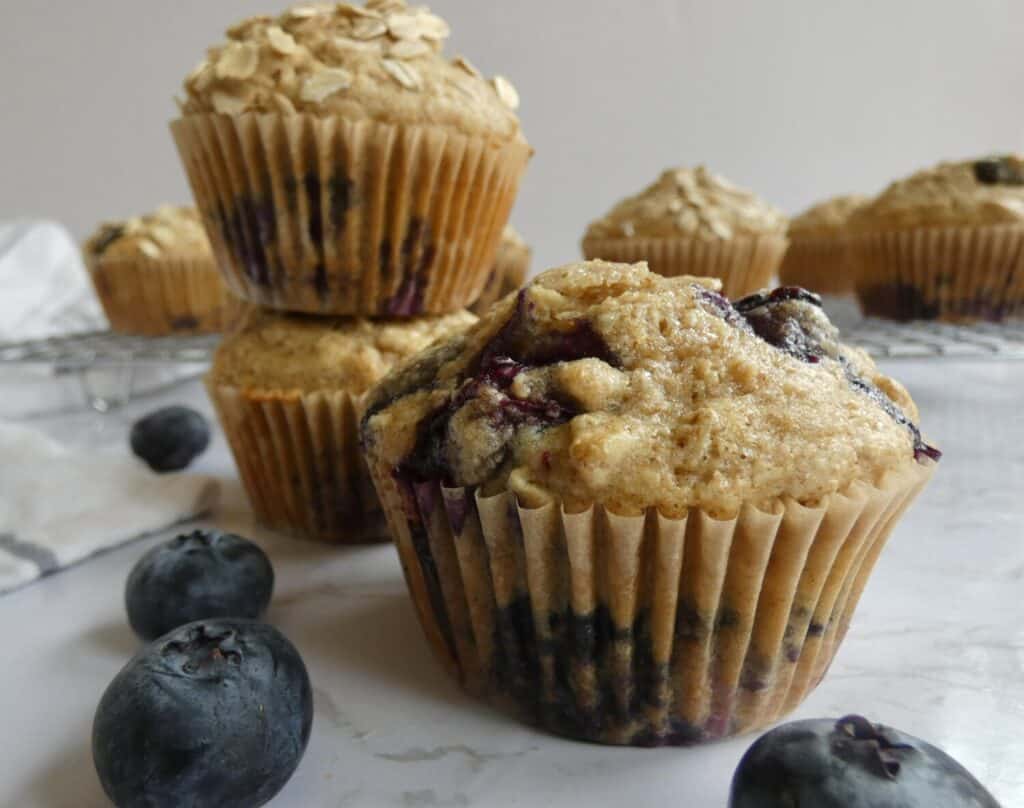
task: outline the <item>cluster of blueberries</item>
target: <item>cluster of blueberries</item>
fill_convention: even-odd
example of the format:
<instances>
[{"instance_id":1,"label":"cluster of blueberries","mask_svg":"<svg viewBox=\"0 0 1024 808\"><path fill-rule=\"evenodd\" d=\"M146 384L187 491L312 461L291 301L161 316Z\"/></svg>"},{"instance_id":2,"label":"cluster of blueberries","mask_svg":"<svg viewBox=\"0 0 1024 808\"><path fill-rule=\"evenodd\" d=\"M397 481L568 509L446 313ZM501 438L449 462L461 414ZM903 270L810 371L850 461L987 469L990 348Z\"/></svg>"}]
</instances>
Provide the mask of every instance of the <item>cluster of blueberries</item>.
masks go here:
<instances>
[{"instance_id":1,"label":"cluster of blueberries","mask_svg":"<svg viewBox=\"0 0 1024 808\"><path fill-rule=\"evenodd\" d=\"M284 786L298 766L309 740L313 716L312 690L306 667L294 646L274 627L258 621L270 603L275 572L264 552L254 543L238 536L197 530L154 548L139 561L129 575L125 595L129 624L146 644L113 679L101 699L93 722L92 756L104 790L117 806L210 806L248 808L265 804Z\"/></svg>"},{"instance_id":2,"label":"cluster of blueberries","mask_svg":"<svg viewBox=\"0 0 1024 808\"><path fill-rule=\"evenodd\" d=\"M275 574L267 556L255 543L235 535L198 530L151 549L133 568L126 583L125 599L129 624L146 644L113 679L101 699L94 720L92 742L94 762L105 792L118 807L143 806L150 808L251 808L268 803L284 786L298 767L309 740L313 717L312 689L306 667L294 646L276 628L259 621L271 602ZM991 794L962 766L941 750L916 738L854 715L837 720L799 720L776 728L757 740L741 760L733 779L728 808L1001 808ZM202 416L184 408L169 408L141 420L131 432L132 449L158 471L184 467L209 445L209 428Z\"/></svg>"},{"instance_id":3,"label":"cluster of blueberries","mask_svg":"<svg viewBox=\"0 0 1024 808\"><path fill-rule=\"evenodd\" d=\"M115 677L102 696L93 722L92 745L94 764L105 792L117 806L250 808L266 804L280 791L299 765L310 736L313 717L312 689L305 664L294 646L276 628L259 621L269 606L274 586L274 569L263 550L244 537L212 531L195 531L153 548L133 568L126 583L125 602L129 624L145 644ZM132 451L157 472L184 469L210 445L210 425L201 414L185 407L168 407L137 421L129 435Z\"/></svg>"}]
</instances>

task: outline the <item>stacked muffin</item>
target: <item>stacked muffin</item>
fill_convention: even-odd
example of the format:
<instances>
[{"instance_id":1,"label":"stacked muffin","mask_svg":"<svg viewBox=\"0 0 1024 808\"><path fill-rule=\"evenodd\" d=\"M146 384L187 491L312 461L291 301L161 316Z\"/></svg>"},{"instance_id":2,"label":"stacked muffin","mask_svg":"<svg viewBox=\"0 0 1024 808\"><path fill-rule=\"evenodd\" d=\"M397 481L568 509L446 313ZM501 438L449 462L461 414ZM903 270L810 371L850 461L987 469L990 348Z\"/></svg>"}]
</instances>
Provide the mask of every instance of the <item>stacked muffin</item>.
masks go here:
<instances>
[{"instance_id":1,"label":"stacked muffin","mask_svg":"<svg viewBox=\"0 0 1024 808\"><path fill-rule=\"evenodd\" d=\"M628 262L646 261L653 271L669 277L681 275L706 276L720 279L727 297L738 297L769 285L786 251L786 216L754 194L699 166L666 170L655 182L639 193L622 200L607 214L589 225L581 245L586 258Z\"/></svg>"},{"instance_id":2,"label":"stacked muffin","mask_svg":"<svg viewBox=\"0 0 1024 808\"><path fill-rule=\"evenodd\" d=\"M365 391L394 363L474 320L464 309L483 293L530 151L517 119L518 95L510 82L500 76L488 81L462 56L450 61L441 55L449 25L423 7L411 7L401 0L370 0L364 7L345 3L296 6L278 17L254 17L229 28L227 42L214 48L186 80L182 115L171 127L222 272L235 293L260 307L220 348L208 385L256 512L275 527L338 543L384 537L357 448L355 425Z\"/></svg>"}]
</instances>

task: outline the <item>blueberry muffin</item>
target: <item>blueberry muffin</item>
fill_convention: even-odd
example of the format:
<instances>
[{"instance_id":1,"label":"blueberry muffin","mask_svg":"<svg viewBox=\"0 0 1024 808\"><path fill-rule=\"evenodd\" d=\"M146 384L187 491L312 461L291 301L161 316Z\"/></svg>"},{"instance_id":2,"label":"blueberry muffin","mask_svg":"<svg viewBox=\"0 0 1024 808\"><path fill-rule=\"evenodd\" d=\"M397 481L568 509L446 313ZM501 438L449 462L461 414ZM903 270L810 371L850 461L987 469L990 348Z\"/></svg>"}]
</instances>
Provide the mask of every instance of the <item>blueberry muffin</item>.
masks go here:
<instances>
[{"instance_id":1,"label":"blueberry muffin","mask_svg":"<svg viewBox=\"0 0 1024 808\"><path fill-rule=\"evenodd\" d=\"M524 282L528 273L532 255L531 249L513 227L506 226L494 263L483 292L470 309L477 314L482 314L488 310L493 303L520 288Z\"/></svg>"},{"instance_id":2,"label":"blueberry muffin","mask_svg":"<svg viewBox=\"0 0 1024 808\"><path fill-rule=\"evenodd\" d=\"M840 295L851 293L855 286L847 249L847 223L851 214L870 199L854 193L835 197L814 205L790 221L788 232L789 245L779 271L780 282L785 285L800 286L821 294Z\"/></svg>"},{"instance_id":3,"label":"blueberry muffin","mask_svg":"<svg viewBox=\"0 0 1024 808\"><path fill-rule=\"evenodd\" d=\"M163 206L153 213L125 220L102 223L82 247L83 257L98 297L113 330L132 335L159 336L174 334L217 333L227 329L241 312L241 304L229 295L216 266L210 244L197 212L190 208Z\"/></svg>"},{"instance_id":4,"label":"blueberry muffin","mask_svg":"<svg viewBox=\"0 0 1024 808\"><path fill-rule=\"evenodd\" d=\"M219 346L206 384L254 511L264 524L301 537L332 543L346 544L386 539L387 533L379 505L358 450L357 425L366 391L396 363L415 354L435 340L465 329L477 319L466 311L436 318L378 321L356 318L321 318L276 313L252 307L237 330Z\"/></svg>"},{"instance_id":5,"label":"blueberry muffin","mask_svg":"<svg viewBox=\"0 0 1024 808\"><path fill-rule=\"evenodd\" d=\"M856 292L865 314L896 320L998 321L1024 314L1024 156L1012 154L969 161L943 163L893 183L874 200L858 209L849 219L851 256L855 262Z\"/></svg>"},{"instance_id":6,"label":"blueberry muffin","mask_svg":"<svg viewBox=\"0 0 1024 808\"><path fill-rule=\"evenodd\" d=\"M646 261L653 271L666 276L690 275L720 278L726 297L738 297L768 285L775 275L786 249L787 217L752 193L740 188L701 166L695 169L683 168L667 170L651 185L638 194L621 201L607 215L588 225L582 245L585 258L628 262Z\"/></svg>"},{"instance_id":7,"label":"blueberry muffin","mask_svg":"<svg viewBox=\"0 0 1024 808\"><path fill-rule=\"evenodd\" d=\"M186 80L181 117L171 127L220 262L233 289L251 301L277 309L324 314L407 316L455 312L477 300L483 288L531 152L517 119L518 93L501 75L487 81L466 58L447 59L441 52L450 27L424 7L407 5L401 0L369 0L365 6L341 3L298 5L278 17L253 17L229 29L226 43L209 49L208 56Z\"/></svg>"},{"instance_id":8,"label":"blueberry muffin","mask_svg":"<svg viewBox=\"0 0 1024 808\"><path fill-rule=\"evenodd\" d=\"M468 688L568 736L609 743L646 745L694 743L756 729L792 710L822 678L844 634L872 566L899 516L927 481L939 453L922 438L913 401L898 383L880 374L866 355L842 344L814 294L791 287L729 303L710 279L664 278L639 265L592 262L551 270L493 309L473 328L396 369L370 394L362 427L363 446L426 633L440 657Z\"/></svg>"}]
</instances>

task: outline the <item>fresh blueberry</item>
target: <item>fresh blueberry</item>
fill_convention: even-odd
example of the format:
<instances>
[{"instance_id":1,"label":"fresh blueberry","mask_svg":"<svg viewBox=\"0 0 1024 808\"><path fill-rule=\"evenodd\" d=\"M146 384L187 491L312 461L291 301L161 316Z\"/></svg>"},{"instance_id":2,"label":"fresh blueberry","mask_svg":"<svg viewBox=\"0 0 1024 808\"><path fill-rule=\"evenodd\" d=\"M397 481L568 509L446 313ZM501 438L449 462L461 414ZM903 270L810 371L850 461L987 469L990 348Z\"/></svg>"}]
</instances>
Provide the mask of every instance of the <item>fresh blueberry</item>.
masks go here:
<instances>
[{"instance_id":1,"label":"fresh blueberry","mask_svg":"<svg viewBox=\"0 0 1024 808\"><path fill-rule=\"evenodd\" d=\"M155 411L136 422L132 428L130 438L131 450L155 471L162 473L183 470L209 446L211 435L209 423L202 414L183 406L172 406Z\"/></svg>"},{"instance_id":2,"label":"fresh blueberry","mask_svg":"<svg viewBox=\"0 0 1024 808\"><path fill-rule=\"evenodd\" d=\"M212 620L187 624L142 649L115 677L100 700L93 724L92 747L95 766L105 792L119 808L142 806L146 808L252 808L265 804L279 792L297 768L309 739L313 714L311 684L304 664L295 647L273 627L250 621Z\"/></svg>"},{"instance_id":3,"label":"fresh blueberry","mask_svg":"<svg viewBox=\"0 0 1024 808\"><path fill-rule=\"evenodd\" d=\"M132 570L127 581L125 599L129 622L138 635L148 642L178 627L200 619L231 618L257 619L264 613L270 601L274 583L274 572L267 555L255 544L237 535L196 531L155 547L142 557Z\"/></svg>"},{"instance_id":4,"label":"fresh blueberry","mask_svg":"<svg viewBox=\"0 0 1024 808\"><path fill-rule=\"evenodd\" d=\"M923 741L882 725L876 725L859 716L848 716L837 721L829 719L797 721L777 728L758 739L742 758L733 780L728 808L921 808L1000 808L990 793L963 767L943 751Z\"/></svg>"}]
</instances>

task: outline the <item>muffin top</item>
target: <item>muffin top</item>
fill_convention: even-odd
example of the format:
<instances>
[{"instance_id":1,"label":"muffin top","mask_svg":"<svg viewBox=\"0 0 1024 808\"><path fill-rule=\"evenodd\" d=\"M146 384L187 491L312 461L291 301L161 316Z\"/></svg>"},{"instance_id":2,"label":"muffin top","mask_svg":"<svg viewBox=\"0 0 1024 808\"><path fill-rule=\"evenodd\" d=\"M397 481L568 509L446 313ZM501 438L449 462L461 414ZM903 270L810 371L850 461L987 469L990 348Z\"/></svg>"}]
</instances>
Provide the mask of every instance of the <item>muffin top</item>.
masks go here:
<instances>
[{"instance_id":1,"label":"muffin top","mask_svg":"<svg viewBox=\"0 0 1024 808\"><path fill-rule=\"evenodd\" d=\"M453 335L472 325L477 318L465 311L438 318L426 317L401 320L377 321L361 318L330 318L280 313L254 307L248 311L242 324L224 340L216 352L210 376L211 383L271 393L286 392L344 391L360 396L375 383L397 362L421 351L436 339Z\"/></svg>"},{"instance_id":2,"label":"muffin top","mask_svg":"<svg viewBox=\"0 0 1024 808\"><path fill-rule=\"evenodd\" d=\"M1024 224L1024 155L1004 155L963 162L944 162L893 183L875 199L857 210L850 218L850 228L861 230L988 224Z\"/></svg>"},{"instance_id":3,"label":"muffin top","mask_svg":"<svg viewBox=\"0 0 1024 808\"><path fill-rule=\"evenodd\" d=\"M789 224L789 236L835 236L844 232L849 218L852 213L870 200L869 196L858 194L848 194L834 197L814 205L792 219Z\"/></svg>"},{"instance_id":4,"label":"muffin top","mask_svg":"<svg viewBox=\"0 0 1024 808\"><path fill-rule=\"evenodd\" d=\"M402 0L368 0L365 6L342 3L318 3L295 6L278 17L255 16L228 29L228 42L210 49L207 57L185 80L186 99L181 104L183 114L217 113L235 115L250 112L261 113L339 115L347 119L409 124L437 124L454 127L468 135L487 134L522 139L517 115L518 95L512 84L500 75L488 81L462 56L450 61L442 55L442 46L450 31L447 23L423 6L409 6Z\"/></svg>"},{"instance_id":5,"label":"muffin top","mask_svg":"<svg viewBox=\"0 0 1024 808\"><path fill-rule=\"evenodd\" d=\"M638 514L651 505L670 517L697 505L718 516L732 516L744 501L771 508L783 496L809 505L857 480L875 484L888 472L939 455L920 438L913 401L899 384L879 373L866 354L842 344L815 295L792 286L731 303L717 293L717 280L654 275L645 266L592 261L549 271L497 306L469 332L445 341L392 373L370 394L362 436L370 460L395 469L399 479L412 483L439 479L448 485L477 486L486 494L510 487L525 506L536 507L557 496L572 511L597 501L619 514Z\"/></svg>"},{"instance_id":6,"label":"muffin top","mask_svg":"<svg viewBox=\"0 0 1024 808\"><path fill-rule=\"evenodd\" d=\"M156 260L163 258L212 258L212 249L198 212L193 208L166 205L149 214L120 221L103 222L85 243L83 249L87 259L94 260L102 258L106 260L147 258Z\"/></svg>"},{"instance_id":7,"label":"muffin top","mask_svg":"<svg viewBox=\"0 0 1024 808\"><path fill-rule=\"evenodd\" d=\"M667 169L657 181L638 194L621 201L606 215L588 226L584 239L615 238L669 238L677 236L725 239L735 236L785 233L787 220L784 214L752 193L737 187L703 167Z\"/></svg>"}]
</instances>

